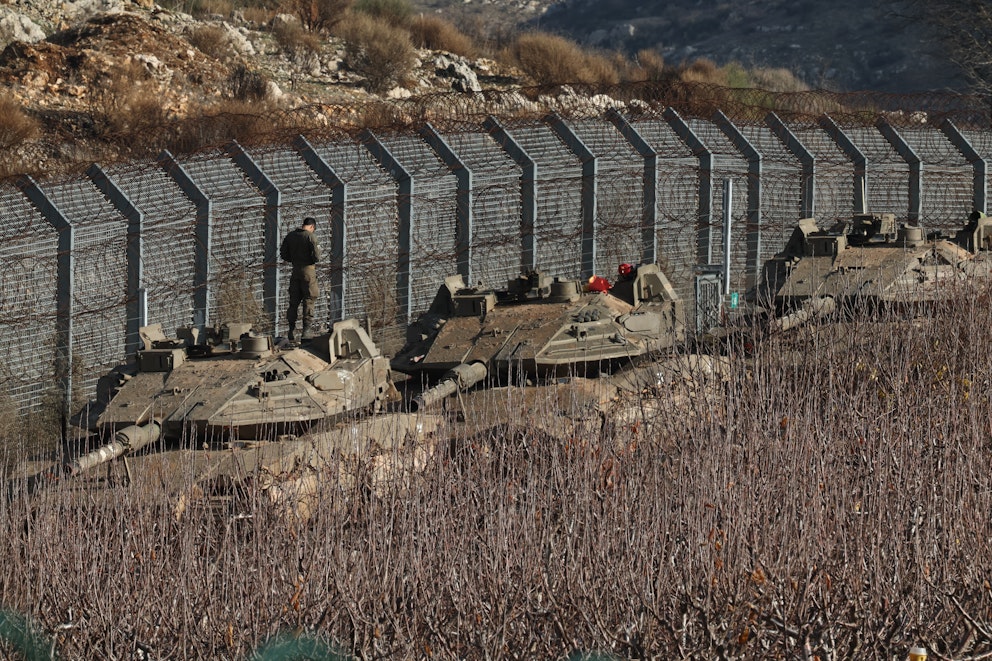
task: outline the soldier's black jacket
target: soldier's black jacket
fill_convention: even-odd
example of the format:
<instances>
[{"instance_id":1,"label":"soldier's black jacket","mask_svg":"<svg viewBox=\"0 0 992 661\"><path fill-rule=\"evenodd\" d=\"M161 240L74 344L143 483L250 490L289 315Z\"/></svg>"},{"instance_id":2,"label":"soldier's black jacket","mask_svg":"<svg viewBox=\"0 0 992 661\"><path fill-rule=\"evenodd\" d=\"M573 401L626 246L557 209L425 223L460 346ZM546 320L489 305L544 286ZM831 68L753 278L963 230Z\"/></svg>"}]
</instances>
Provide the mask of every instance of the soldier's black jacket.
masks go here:
<instances>
[{"instance_id":1,"label":"soldier's black jacket","mask_svg":"<svg viewBox=\"0 0 992 661\"><path fill-rule=\"evenodd\" d=\"M285 236L280 247L280 256L284 261L291 262L296 269L315 264L320 261L321 251L318 243L313 233L302 228L298 228Z\"/></svg>"}]
</instances>

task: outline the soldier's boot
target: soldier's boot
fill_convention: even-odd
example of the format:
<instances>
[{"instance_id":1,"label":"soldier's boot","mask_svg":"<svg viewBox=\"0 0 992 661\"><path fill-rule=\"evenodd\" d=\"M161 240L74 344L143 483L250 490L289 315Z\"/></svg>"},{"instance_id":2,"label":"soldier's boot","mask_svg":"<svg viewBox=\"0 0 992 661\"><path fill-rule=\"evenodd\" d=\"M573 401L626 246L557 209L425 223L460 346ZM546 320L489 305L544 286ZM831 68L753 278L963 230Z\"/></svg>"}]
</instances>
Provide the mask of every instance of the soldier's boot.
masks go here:
<instances>
[{"instance_id":1,"label":"soldier's boot","mask_svg":"<svg viewBox=\"0 0 992 661\"><path fill-rule=\"evenodd\" d=\"M315 336L312 327L310 323L304 323L302 329L301 340L306 341L312 340Z\"/></svg>"},{"instance_id":2,"label":"soldier's boot","mask_svg":"<svg viewBox=\"0 0 992 661\"><path fill-rule=\"evenodd\" d=\"M287 336L287 340L291 343L295 342L296 338L295 325L288 327Z\"/></svg>"}]
</instances>

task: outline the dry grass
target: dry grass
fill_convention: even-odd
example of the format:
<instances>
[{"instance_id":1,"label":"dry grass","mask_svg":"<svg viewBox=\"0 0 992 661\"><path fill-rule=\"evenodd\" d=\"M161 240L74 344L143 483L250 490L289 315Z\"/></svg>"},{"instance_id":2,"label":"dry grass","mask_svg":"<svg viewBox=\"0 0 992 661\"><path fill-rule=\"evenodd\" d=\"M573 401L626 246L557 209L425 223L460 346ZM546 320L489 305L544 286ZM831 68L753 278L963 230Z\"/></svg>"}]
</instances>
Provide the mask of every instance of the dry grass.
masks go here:
<instances>
[{"instance_id":1,"label":"dry grass","mask_svg":"<svg viewBox=\"0 0 992 661\"><path fill-rule=\"evenodd\" d=\"M502 60L519 67L540 85L577 83L586 84L616 84L619 80L619 74L614 65L607 57L583 50L580 46L562 37L540 32L531 32L520 36L501 54Z\"/></svg>"},{"instance_id":2,"label":"dry grass","mask_svg":"<svg viewBox=\"0 0 992 661\"><path fill-rule=\"evenodd\" d=\"M331 478L343 469L335 458L319 468L324 481L308 521L283 516L251 487L236 496L238 511L190 509L176 522L172 494L184 485L143 472L132 487L109 486L102 497L66 481L31 497L19 491L0 503L0 524L8 533L0 550L0 601L57 637L56 650L65 658L127 657L143 651L157 658L243 658L282 629L341 644L358 658L563 658L579 650L632 658L903 658L910 645L923 644L938 658L982 658L992 652L989 582L992 486L989 469L992 366L981 351L992 320L989 298L962 295L954 309L939 309L911 323L894 315L885 323L857 315L844 325L826 326L759 344L752 356L732 355L726 383L695 390L685 381L663 383L644 395L637 418L562 440L537 431L556 411L539 402L514 422L457 431L414 480L348 486ZM372 450L348 469L358 478L392 452ZM490 396L503 407L519 411L512 389Z\"/></svg>"},{"instance_id":3,"label":"dry grass","mask_svg":"<svg viewBox=\"0 0 992 661\"><path fill-rule=\"evenodd\" d=\"M366 87L374 93L383 93L405 81L411 72L415 56L415 52L408 32L382 19L364 13L354 12L338 28L338 32L346 41L346 54L345 61L348 67L366 79Z\"/></svg>"},{"instance_id":4,"label":"dry grass","mask_svg":"<svg viewBox=\"0 0 992 661\"><path fill-rule=\"evenodd\" d=\"M263 75L250 69L243 64L239 64L232 69L228 79L232 97L239 101L260 101L265 99L268 93L268 82Z\"/></svg>"},{"instance_id":5,"label":"dry grass","mask_svg":"<svg viewBox=\"0 0 992 661\"><path fill-rule=\"evenodd\" d=\"M385 23L398 27L408 27L413 13L413 8L408 0L356 0L353 6L354 11L376 18Z\"/></svg>"},{"instance_id":6,"label":"dry grass","mask_svg":"<svg viewBox=\"0 0 992 661\"><path fill-rule=\"evenodd\" d=\"M94 114L105 137L116 136L124 142L131 142L140 136L156 133L166 123L167 113L157 94L155 85L144 66L137 62L129 61L107 72L101 78L101 82L94 96Z\"/></svg>"},{"instance_id":7,"label":"dry grass","mask_svg":"<svg viewBox=\"0 0 992 661\"><path fill-rule=\"evenodd\" d=\"M23 107L8 96L1 96L0 101L0 150L11 150L36 137L40 131L38 122L25 113Z\"/></svg>"},{"instance_id":8,"label":"dry grass","mask_svg":"<svg viewBox=\"0 0 992 661\"><path fill-rule=\"evenodd\" d=\"M287 8L299 18L302 24L308 31L316 33L324 33L330 31L343 20L352 4L352 0L286 0Z\"/></svg>"},{"instance_id":9,"label":"dry grass","mask_svg":"<svg viewBox=\"0 0 992 661\"><path fill-rule=\"evenodd\" d=\"M231 54L231 44L226 29L216 25L205 25L192 30L188 36L189 42L203 53L217 60L223 60Z\"/></svg>"},{"instance_id":10,"label":"dry grass","mask_svg":"<svg viewBox=\"0 0 992 661\"><path fill-rule=\"evenodd\" d=\"M413 43L416 47L421 48L444 51L470 58L478 55L478 50L473 40L448 21L437 16L429 15L421 15L410 21L410 30Z\"/></svg>"},{"instance_id":11,"label":"dry grass","mask_svg":"<svg viewBox=\"0 0 992 661\"><path fill-rule=\"evenodd\" d=\"M174 153L188 153L210 146L219 146L234 140L247 145L271 140L285 124L285 116L264 101L250 101L227 99L200 108L182 120L173 123L159 135L159 141Z\"/></svg>"},{"instance_id":12,"label":"dry grass","mask_svg":"<svg viewBox=\"0 0 992 661\"><path fill-rule=\"evenodd\" d=\"M316 33L305 30L301 25L289 22L282 22L273 30L277 42L285 53L295 58L309 57L319 53L321 46L321 39Z\"/></svg>"}]
</instances>

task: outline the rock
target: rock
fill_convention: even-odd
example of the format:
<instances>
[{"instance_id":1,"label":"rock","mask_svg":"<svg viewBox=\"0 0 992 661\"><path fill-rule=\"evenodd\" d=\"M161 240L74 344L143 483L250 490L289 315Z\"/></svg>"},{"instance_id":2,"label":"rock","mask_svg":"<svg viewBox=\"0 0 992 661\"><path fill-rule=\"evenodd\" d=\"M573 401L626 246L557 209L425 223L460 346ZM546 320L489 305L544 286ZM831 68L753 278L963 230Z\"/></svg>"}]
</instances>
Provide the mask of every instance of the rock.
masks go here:
<instances>
[{"instance_id":1,"label":"rock","mask_svg":"<svg viewBox=\"0 0 992 661\"><path fill-rule=\"evenodd\" d=\"M440 77L452 79L451 87L457 91L468 92L480 92L482 88L475 73L464 58L441 54L435 60L435 73Z\"/></svg>"},{"instance_id":2,"label":"rock","mask_svg":"<svg viewBox=\"0 0 992 661\"><path fill-rule=\"evenodd\" d=\"M255 48L242 31L234 27L227 23L221 23L224 29L229 42L232 48L239 54L247 56L252 56L256 54Z\"/></svg>"},{"instance_id":3,"label":"rock","mask_svg":"<svg viewBox=\"0 0 992 661\"><path fill-rule=\"evenodd\" d=\"M0 7L0 48L14 41L34 43L44 40L46 36L43 30L28 17L5 9Z\"/></svg>"},{"instance_id":4,"label":"rock","mask_svg":"<svg viewBox=\"0 0 992 661\"><path fill-rule=\"evenodd\" d=\"M299 19L291 14L281 13L275 15L269 23L269 27L274 33L277 29L293 26L299 26Z\"/></svg>"},{"instance_id":5,"label":"rock","mask_svg":"<svg viewBox=\"0 0 992 661\"><path fill-rule=\"evenodd\" d=\"M386 94L387 98L399 100L400 99L406 99L411 97L412 93L407 89L399 86L392 89Z\"/></svg>"},{"instance_id":6,"label":"rock","mask_svg":"<svg viewBox=\"0 0 992 661\"><path fill-rule=\"evenodd\" d=\"M151 72L157 71L163 68L163 64L159 58L151 54L138 54L133 57L134 61L142 64Z\"/></svg>"},{"instance_id":7,"label":"rock","mask_svg":"<svg viewBox=\"0 0 992 661\"><path fill-rule=\"evenodd\" d=\"M85 20L92 15L103 13L115 14L124 12L124 0L78 0L75 2L68 2L64 4L63 12L66 20L70 22L79 22Z\"/></svg>"},{"instance_id":8,"label":"rock","mask_svg":"<svg viewBox=\"0 0 992 661\"><path fill-rule=\"evenodd\" d=\"M279 86L274 81L268 80L266 86L266 97L277 102L281 100L285 97L285 94Z\"/></svg>"}]
</instances>

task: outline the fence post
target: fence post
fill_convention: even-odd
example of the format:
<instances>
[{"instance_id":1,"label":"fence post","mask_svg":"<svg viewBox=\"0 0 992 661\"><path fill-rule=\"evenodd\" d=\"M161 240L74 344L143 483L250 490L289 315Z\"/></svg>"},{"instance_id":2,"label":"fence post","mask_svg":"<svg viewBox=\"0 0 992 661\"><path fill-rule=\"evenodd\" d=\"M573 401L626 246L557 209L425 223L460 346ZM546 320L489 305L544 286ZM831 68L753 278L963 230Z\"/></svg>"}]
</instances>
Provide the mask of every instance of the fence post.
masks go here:
<instances>
[{"instance_id":1,"label":"fence post","mask_svg":"<svg viewBox=\"0 0 992 661\"><path fill-rule=\"evenodd\" d=\"M346 223L347 213L347 184L343 182L330 165L316 151L303 135L299 135L294 142L294 147L306 164L331 191L331 207L330 302L330 319L332 323L344 319L346 314L345 301L348 283L345 268L348 240Z\"/></svg>"},{"instance_id":2,"label":"fence post","mask_svg":"<svg viewBox=\"0 0 992 661\"><path fill-rule=\"evenodd\" d=\"M876 123L877 129L896 150L910 168L908 222L918 224L922 218L922 189L923 167L922 161L912 148L905 140L895 127L894 127L883 118L879 118Z\"/></svg>"},{"instance_id":3,"label":"fence post","mask_svg":"<svg viewBox=\"0 0 992 661\"><path fill-rule=\"evenodd\" d=\"M93 183L113 206L128 222L126 245L127 279L126 306L126 328L125 345L126 353L131 354L142 348L138 329L148 324L147 315L147 297L143 290L144 282L143 266L144 258L143 214L128 197L108 176L97 164L92 164L86 173Z\"/></svg>"},{"instance_id":4,"label":"fence post","mask_svg":"<svg viewBox=\"0 0 992 661\"><path fill-rule=\"evenodd\" d=\"M281 308L278 281L278 269L281 216L281 191L236 140L225 145L224 151L265 198L264 218L263 295L266 311L272 323L272 335L279 337L279 312Z\"/></svg>"},{"instance_id":5,"label":"fence post","mask_svg":"<svg viewBox=\"0 0 992 661\"><path fill-rule=\"evenodd\" d=\"M542 119L568 150L579 159L582 165L581 202L582 227L581 250L582 278L588 278L595 274L597 251L597 234L596 230L598 210L597 189L598 159L584 143L557 113L552 112Z\"/></svg>"},{"instance_id":6,"label":"fence post","mask_svg":"<svg viewBox=\"0 0 992 661\"><path fill-rule=\"evenodd\" d=\"M713 185L712 181L713 163L713 154L689 126L673 108L667 107L663 114L664 118L675 133L699 160L699 203L696 226L697 236L697 262L703 264L712 264L712 245Z\"/></svg>"},{"instance_id":7,"label":"fence post","mask_svg":"<svg viewBox=\"0 0 992 661\"><path fill-rule=\"evenodd\" d=\"M944 119L939 128L949 140L973 166L973 209L986 212L988 190L987 169L987 162L978 152L950 119Z\"/></svg>"},{"instance_id":8,"label":"fence post","mask_svg":"<svg viewBox=\"0 0 992 661\"><path fill-rule=\"evenodd\" d=\"M366 129L361 132L359 139L379 165L394 179L398 187L398 202L399 224L397 273L397 298L404 323L408 323L412 315L412 290L413 268L412 264L413 208L414 182L413 177L401 165L386 146L370 130Z\"/></svg>"},{"instance_id":9,"label":"fence post","mask_svg":"<svg viewBox=\"0 0 992 661\"><path fill-rule=\"evenodd\" d=\"M58 244L56 286L56 332L55 363L56 375L63 398L62 425L63 439L68 437L68 418L72 413L73 367L73 322L74 308L73 303L75 259L74 250L74 229L71 223L38 186L30 176L24 175L17 180L17 186L45 219L58 232Z\"/></svg>"},{"instance_id":10,"label":"fence post","mask_svg":"<svg viewBox=\"0 0 992 661\"><path fill-rule=\"evenodd\" d=\"M800 162L802 172L801 177L800 202L803 218L815 218L815 186L816 164L815 157L798 138L781 120L774 112L770 112L765 119L766 123L780 141Z\"/></svg>"},{"instance_id":11,"label":"fence post","mask_svg":"<svg viewBox=\"0 0 992 661\"><path fill-rule=\"evenodd\" d=\"M864 153L859 149L834 120L827 115L823 115L819 120L819 125L851 161L854 169L853 203L855 212L867 213L869 201L868 190L868 160Z\"/></svg>"},{"instance_id":12,"label":"fence post","mask_svg":"<svg viewBox=\"0 0 992 661\"><path fill-rule=\"evenodd\" d=\"M201 329L211 323L209 312L212 299L209 284L211 274L210 261L212 230L212 205L210 200L195 183L187 172L168 150L164 150L156 161L175 182L196 208L195 246L194 263L193 324Z\"/></svg>"},{"instance_id":13,"label":"fence post","mask_svg":"<svg viewBox=\"0 0 992 661\"><path fill-rule=\"evenodd\" d=\"M628 143L644 160L644 169L642 187L641 247L641 262L654 264L657 260L657 222L658 154L640 134L632 124L615 108L610 108L605 115L615 126Z\"/></svg>"},{"instance_id":14,"label":"fence post","mask_svg":"<svg viewBox=\"0 0 992 661\"><path fill-rule=\"evenodd\" d=\"M496 118L490 115L484 121L482 126L494 141L521 169L521 211L520 226L521 248L521 272L534 271L537 267L536 239L537 223L537 164L506 130Z\"/></svg>"},{"instance_id":15,"label":"fence post","mask_svg":"<svg viewBox=\"0 0 992 661\"><path fill-rule=\"evenodd\" d=\"M714 122L748 161L747 195L746 248L746 288L750 288L759 282L762 268L761 254L762 244L762 192L761 188L762 166L762 155L729 119L723 112L717 111L713 118Z\"/></svg>"},{"instance_id":16,"label":"fence post","mask_svg":"<svg viewBox=\"0 0 992 661\"><path fill-rule=\"evenodd\" d=\"M419 134L446 166L453 172L457 180L456 212L457 234L457 269L468 285L474 281L473 272L473 174L447 142L429 122L419 129Z\"/></svg>"}]
</instances>

